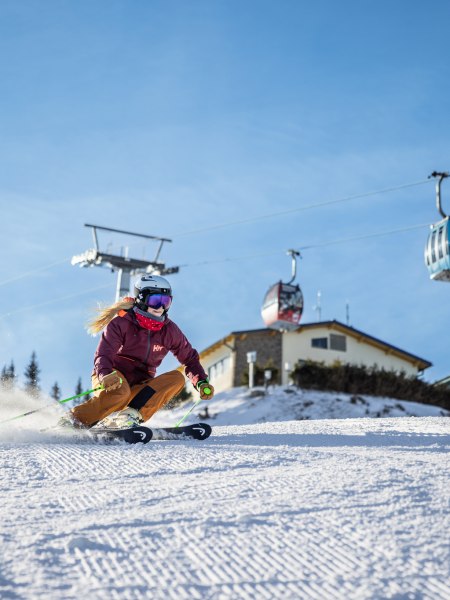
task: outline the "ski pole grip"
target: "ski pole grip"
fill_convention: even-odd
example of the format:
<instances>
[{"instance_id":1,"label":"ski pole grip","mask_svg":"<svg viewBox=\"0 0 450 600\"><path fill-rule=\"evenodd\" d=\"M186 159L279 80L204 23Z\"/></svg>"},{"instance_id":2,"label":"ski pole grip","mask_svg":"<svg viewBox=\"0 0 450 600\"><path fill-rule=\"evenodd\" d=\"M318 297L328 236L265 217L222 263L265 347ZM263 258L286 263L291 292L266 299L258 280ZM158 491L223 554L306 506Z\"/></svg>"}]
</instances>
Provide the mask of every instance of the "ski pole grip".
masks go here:
<instances>
[{"instance_id":1,"label":"ski pole grip","mask_svg":"<svg viewBox=\"0 0 450 600\"><path fill-rule=\"evenodd\" d=\"M105 388L103 384L100 384L99 388L96 389L100 389L104 390ZM120 385L124 384L123 383L123 381L122 377L119 376ZM117 373L116 369L115 371L112 371L111 374Z\"/></svg>"},{"instance_id":2,"label":"ski pole grip","mask_svg":"<svg viewBox=\"0 0 450 600\"><path fill-rule=\"evenodd\" d=\"M121 386L123 382L123 380L119 375L119 379ZM117 374L117 371L116 370L111 373L113 373Z\"/></svg>"},{"instance_id":3,"label":"ski pole grip","mask_svg":"<svg viewBox=\"0 0 450 600\"><path fill-rule=\"evenodd\" d=\"M208 396L212 394L212 389L209 387L208 382L207 380L203 380L197 383L197 390L203 394L204 394ZM199 389L202 388L201 390Z\"/></svg>"}]
</instances>

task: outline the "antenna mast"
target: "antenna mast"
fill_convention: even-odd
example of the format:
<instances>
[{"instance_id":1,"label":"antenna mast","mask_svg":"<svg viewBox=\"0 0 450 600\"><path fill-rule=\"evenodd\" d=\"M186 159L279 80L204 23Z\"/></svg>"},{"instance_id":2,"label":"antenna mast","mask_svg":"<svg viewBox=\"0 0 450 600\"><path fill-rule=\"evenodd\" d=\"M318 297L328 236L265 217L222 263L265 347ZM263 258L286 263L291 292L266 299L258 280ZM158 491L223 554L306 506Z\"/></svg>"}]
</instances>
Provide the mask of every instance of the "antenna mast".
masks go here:
<instances>
[{"instance_id":1,"label":"antenna mast","mask_svg":"<svg viewBox=\"0 0 450 600\"><path fill-rule=\"evenodd\" d=\"M160 275L167 275L179 272L179 267L175 267L167 268L164 263L159 261L159 258L164 242L172 243L171 239L137 233L94 225L88 224L84 226L92 228L93 239L95 247L79 255L73 256L70 264L85 267L105 266L109 268L113 271L118 271L118 277L116 291L116 301L129 294L131 276L141 273L152 273ZM128 248L125 248L123 255L118 255L102 252L99 247L97 232L98 230L118 233L151 240L155 240L159 242L154 259L151 261L143 259L136 259L128 257Z\"/></svg>"},{"instance_id":2,"label":"antenna mast","mask_svg":"<svg viewBox=\"0 0 450 600\"><path fill-rule=\"evenodd\" d=\"M321 293L320 289L317 293L317 304L312 309L318 313L318 321L321 322L322 316L321 294Z\"/></svg>"}]
</instances>

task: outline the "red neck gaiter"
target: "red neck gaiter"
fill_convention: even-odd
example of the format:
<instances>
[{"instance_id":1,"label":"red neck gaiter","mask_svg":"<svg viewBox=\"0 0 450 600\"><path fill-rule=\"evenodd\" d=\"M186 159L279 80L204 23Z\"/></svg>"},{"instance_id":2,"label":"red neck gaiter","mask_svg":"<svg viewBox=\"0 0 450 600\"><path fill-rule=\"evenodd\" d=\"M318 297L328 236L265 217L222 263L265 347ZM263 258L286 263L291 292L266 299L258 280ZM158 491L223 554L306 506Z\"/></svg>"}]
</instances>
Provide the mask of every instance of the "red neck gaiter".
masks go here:
<instances>
[{"instance_id":1,"label":"red neck gaiter","mask_svg":"<svg viewBox=\"0 0 450 600\"><path fill-rule=\"evenodd\" d=\"M148 317L142 315L137 312L135 312L136 319L141 327L150 331L159 331L165 326L165 321L160 322Z\"/></svg>"}]
</instances>

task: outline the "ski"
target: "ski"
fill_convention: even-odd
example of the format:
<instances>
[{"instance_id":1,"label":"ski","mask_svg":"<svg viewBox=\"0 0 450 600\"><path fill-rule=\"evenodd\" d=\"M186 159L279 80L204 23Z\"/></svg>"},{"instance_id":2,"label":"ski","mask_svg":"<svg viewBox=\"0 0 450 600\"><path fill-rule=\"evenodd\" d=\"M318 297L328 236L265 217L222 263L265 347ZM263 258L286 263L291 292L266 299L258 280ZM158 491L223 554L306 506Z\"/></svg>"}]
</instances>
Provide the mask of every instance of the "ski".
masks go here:
<instances>
[{"instance_id":1,"label":"ski","mask_svg":"<svg viewBox=\"0 0 450 600\"><path fill-rule=\"evenodd\" d=\"M138 426L124 429L92 428L88 430L84 430L96 438L105 439L121 439L130 444L142 443L146 444L152 440L175 440L190 439L203 440L208 438L211 434L212 430L211 426L205 423L199 423L191 425L167 428L151 428L143 426Z\"/></svg>"},{"instance_id":2,"label":"ski","mask_svg":"<svg viewBox=\"0 0 450 600\"><path fill-rule=\"evenodd\" d=\"M104 439L108 440L117 439L121 439L130 444L142 443L146 444L153 438L153 432L149 427L137 426L136 427L123 429L93 428L79 431L85 432L97 439Z\"/></svg>"},{"instance_id":3,"label":"ski","mask_svg":"<svg viewBox=\"0 0 450 600\"><path fill-rule=\"evenodd\" d=\"M197 423L190 425L167 428L152 428L154 441L155 440L188 439L205 440L212 434L212 429L210 425L205 423Z\"/></svg>"}]
</instances>

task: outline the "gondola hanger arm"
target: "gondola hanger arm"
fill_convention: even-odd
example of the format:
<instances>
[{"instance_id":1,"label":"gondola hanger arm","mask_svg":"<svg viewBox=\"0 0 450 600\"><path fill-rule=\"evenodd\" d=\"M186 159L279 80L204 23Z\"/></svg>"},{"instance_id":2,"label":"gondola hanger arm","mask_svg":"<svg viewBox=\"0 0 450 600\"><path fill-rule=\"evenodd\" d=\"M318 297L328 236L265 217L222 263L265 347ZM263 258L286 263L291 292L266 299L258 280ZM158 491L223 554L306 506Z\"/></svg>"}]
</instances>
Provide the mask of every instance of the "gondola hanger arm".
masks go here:
<instances>
[{"instance_id":1,"label":"gondola hanger arm","mask_svg":"<svg viewBox=\"0 0 450 600\"><path fill-rule=\"evenodd\" d=\"M301 253L298 251L292 249L288 250L287 254L291 256L292 260L292 276L288 284L291 284L294 280L296 276L297 261L297 257L298 255L301 259Z\"/></svg>"},{"instance_id":2,"label":"gondola hanger arm","mask_svg":"<svg viewBox=\"0 0 450 600\"><path fill-rule=\"evenodd\" d=\"M441 172L433 171L429 177L429 178L433 177L437 179L436 182L436 202L437 208L439 212L444 219L449 216L443 211L441 201L441 186L443 179L447 178L450 174L447 172Z\"/></svg>"}]
</instances>

